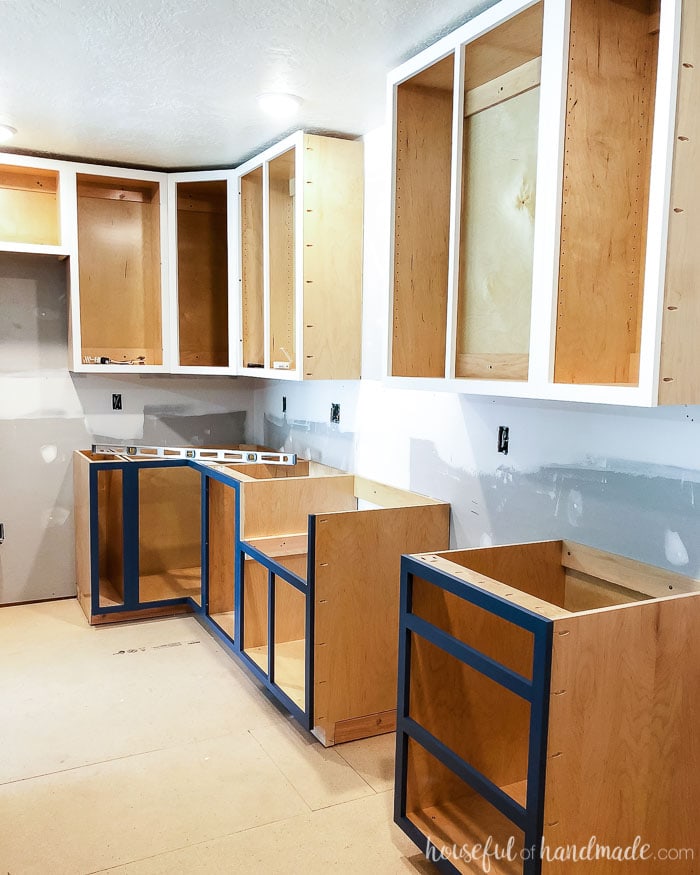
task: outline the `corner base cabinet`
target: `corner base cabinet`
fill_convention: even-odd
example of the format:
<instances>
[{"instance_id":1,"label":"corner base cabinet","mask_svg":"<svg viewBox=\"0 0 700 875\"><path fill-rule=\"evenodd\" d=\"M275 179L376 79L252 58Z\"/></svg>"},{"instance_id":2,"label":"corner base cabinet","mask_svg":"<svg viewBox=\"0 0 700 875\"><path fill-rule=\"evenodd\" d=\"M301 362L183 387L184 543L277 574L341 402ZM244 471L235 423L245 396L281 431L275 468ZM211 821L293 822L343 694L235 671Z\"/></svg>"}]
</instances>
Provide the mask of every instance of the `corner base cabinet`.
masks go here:
<instances>
[{"instance_id":1,"label":"corner base cabinet","mask_svg":"<svg viewBox=\"0 0 700 875\"><path fill-rule=\"evenodd\" d=\"M402 557L395 820L444 872L546 875L682 872L699 872L700 840L695 813L700 805L700 735L697 731L700 694L700 581L577 544L557 541Z\"/></svg>"}]
</instances>

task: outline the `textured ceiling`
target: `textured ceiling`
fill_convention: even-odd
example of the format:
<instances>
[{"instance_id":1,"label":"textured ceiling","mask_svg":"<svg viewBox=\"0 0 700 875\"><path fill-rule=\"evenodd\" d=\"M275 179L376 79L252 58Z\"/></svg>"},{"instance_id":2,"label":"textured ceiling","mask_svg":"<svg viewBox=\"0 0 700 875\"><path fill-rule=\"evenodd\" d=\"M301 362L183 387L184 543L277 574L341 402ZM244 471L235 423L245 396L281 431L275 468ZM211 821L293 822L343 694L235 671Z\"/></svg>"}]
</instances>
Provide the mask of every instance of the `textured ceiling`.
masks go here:
<instances>
[{"instance_id":1,"label":"textured ceiling","mask_svg":"<svg viewBox=\"0 0 700 875\"><path fill-rule=\"evenodd\" d=\"M245 4L231 0L0 0L0 121L6 120L20 131L6 148L118 163L132 163L166 168L235 165L290 130L305 128L360 135L384 121L386 72L495 0L263 0ZM305 101L294 121L277 122L265 118L257 108L256 95L268 91L293 92Z\"/></svg>"}]
</instances>

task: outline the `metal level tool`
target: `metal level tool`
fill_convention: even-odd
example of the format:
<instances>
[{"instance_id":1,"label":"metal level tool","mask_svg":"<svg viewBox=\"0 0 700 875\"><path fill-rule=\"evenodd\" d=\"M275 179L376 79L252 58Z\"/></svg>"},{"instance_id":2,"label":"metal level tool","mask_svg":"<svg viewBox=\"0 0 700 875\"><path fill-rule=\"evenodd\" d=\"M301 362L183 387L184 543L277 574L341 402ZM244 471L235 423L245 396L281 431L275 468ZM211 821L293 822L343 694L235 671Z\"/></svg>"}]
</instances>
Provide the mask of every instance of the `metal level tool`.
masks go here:
<instances>
[{"instance_id":1,"label":"metal level tool","mask_svg":"<svg viewBox=\"0 0 700 875\"><path fill-rule=\"evenodd\" d=\"M239 464L247 464L264 463L293 466L297 461L297 455L292 453L280 453L265 451L258 451L235 449L216 449L187 447L181 448L175 447L112 445L92 444L92 454L101 455L116 455L135 458L192 459L205 462L221 462Z\"/></svg>"}]
</instances>

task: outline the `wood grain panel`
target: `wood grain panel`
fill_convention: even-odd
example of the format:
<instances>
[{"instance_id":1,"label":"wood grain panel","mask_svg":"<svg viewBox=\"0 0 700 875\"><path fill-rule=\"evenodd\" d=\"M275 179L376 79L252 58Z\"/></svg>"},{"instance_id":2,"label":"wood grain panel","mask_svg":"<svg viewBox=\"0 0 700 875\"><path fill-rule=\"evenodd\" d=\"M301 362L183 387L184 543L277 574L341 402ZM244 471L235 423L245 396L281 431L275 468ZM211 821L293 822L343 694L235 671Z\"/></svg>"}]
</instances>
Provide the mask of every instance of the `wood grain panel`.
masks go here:
<instances>
[{"instance_id":1,"label":"wood grain panel","mask_svg":"<svg viewBox=\"0 0 700 875\"><path fill-rule=\"evenodd\" d=\"M228 269L226 180L178 184L177 236L178 252L177 272L178 286L179 364L226 368L229 362L228 337Z\"/></svg>"},{"instance_id":2,"label":"wood grain panel","mask_svg":"<svg viewBox=\"0 0 700 875\"><path fill-rule=\"evenodd\" d=\"M315 569L316 591L315 622L314 725L327 744L333 744L335 723L394 709L396 705L398 630L398 604L401 554L424 548L428 545L445 546L449 543L449 505L432 505L424 507L410 507L328 514L318 513L316 522Z\"/></svg>"},{"instance_id":3,"label":"wood grain panel","mask_svg":"<svg viewBox=\"0 0 700 875\"><path fill-rule=\"evenodd\" d=\"M305 135L303 193L304 220L303 237L303 286L304 292L303 315L304 359L302 363L304 379L360 379L361 352L363 221L363 142L310 135Z\"/></svg>"},{"instance_id":4,"label":"wood grain panel","mask_svg":"<svg viewBox=\"0 0 700 875\"><path fill-rule=\"evenodd\" d=\"M534 88L468 117L464 125L459 284L457 310L457 375L501 379L527 379L531 310L539 106L539 88ZM491 357L487 367L478 368L478 355Z\"/></svg>"},{"instance_id":5,"label":"wood grain panel","mask_svg":"<svg viewBox=\"0 0 700 875\"><path fill-rule=\"evenodd\" d=\"M650 32L649 0L573 0L571 12L560 259L555 368L556 383L637 384L646 237L646 231L658 37Z\"/></svg>"},{"instance_id":6,"label":"wood grain panel","mask_svg":"<svg viewBox=\"0 0 700 875\"><path fill-rule=\"evenodd\" d=\"M539 2L501 24L467 45L465 63L465 91L468 92L487 83L497 79L541 55L542 51L543 3Z\"/></svg>"},{"instance_id":7,"label":"wood grain panel","mask_svg":"<svg viewBox=\"0 0 700 875\"><path fill-rule=\"evenodd\" d=\"M429 88L422 84L423 73L397 86L396 110L393 309L392 374L396 376L445 377L445 365L452 141L453 89ZM455 58L451 55L434 65L451 83Z\"/></svg>"},{"instance_id":8,"label":"wood grain panel","mask_svg":"<svg viewBox=\"0 0 700 875\"><path fill-rule=\"evenodd\" d=\"M637 835L654 848L694 848L696 861L700 848L695 814L700 796L700 740L694 720L700 706L700 646L697 631L700 615L700 596L693 595L600 611L555 622L545 809L545 839L548 845L584 845L595 835L600 845L631 845ZM594 873L645 873L659 875L658 860L623 863L604 861L587 867ZM544 875L570 875L570 864L551 862L544 865ZM679 864L679 871L695 871L687 862Z\"/></svg>"},{"instance_id":9,"label":"wood grain panel","mask_svg":"<svg viewBox=\"0 0 700 875\"><path fill-rule=\"evenodd\" d=\"M235 521L236 493L234 489L210 477L209 488L208 576L209 590L208 614L216 614L234 611L235 539Z\"/></svg>"},{"instance_id":10,"label":"wood grain panel","mask_svg":"<svg viewBox=\"0 0 700 875\"><path fill-rule=\"evenodd\" d=\"M257 168L240 178L241 268L241 289L243 366L257 365L264 366L264 294L263 271L263 173L262 168Z\"/></svg>"},{"instance_id":11,"label":"wood grain panel","mask_svg":"<svg viewBox=\"0 0 700 875\"><path fill-rule=\"evenodd\" d=\"M29 244L60 245L60 226L57 191L58 187L58 173L54 171L47 171L29 168L0 165L0 240L7 242L15 242Z\"/></svg>"},{"instance_id":12,"label":"wood grain panel","mask_svg":"<svg viewBox=\"0 0 700 875\"><path fill-rule=\"evenodd\" d=\"M270 317L270 366L280 363L293 370L296 366L295 331L296 321L295 300L295 235L300 232L295 226L295 190L299 182L295 177L295 149L292 149L269 162L269 268L270 286L269 295Z\"/></svg>"},{"instance_id":13,"label":"wood grain panel","mask_svg":"<svg viewBox=\"0 0 700 875\"><path fill-rule=\"evenodd\" d=\"M351 474L317 478L286 478L278 480L252 481L241 484L242 508L242 538L249 539L278 535L299 534L308 530L308 514L351 510L356 507L356 499L353 493L354 478Z\"/></svg>"},{"instance_id":14,"label":"wood grain panel","mask_svg":"<svg viewBox=\"0 0 700 875\"><path fill-rule=\"evenodd\" d=\"M199 567L201 563L201 532L200 527L201 505L201 491L200 474L188 467L155 467L140 469L139 474L139 570L142 577L161 573L176 569Z\"/></svg>"},{"instance_id":15,"label":"wood grain panel","mask_svg":"<svg viewBox=\"0 0 700 875\"><path fill-rule=\"evenodd\" d=\"M113 180L91 177L78 174L78 230L81 338L84 348L96 349L117 348L134 351L133 358L144 350L154 350L153 357L146 360L146 364L162 364L160 221L157 191L153 184L139 181L119 180L121 198L114 196Z\"/></svg>"},{"instance_id":16,"label":"wood grain panel","mask_svg":"<svg viewBox=\"0 0 700 875\"><path fill-rule=\"evenodd\" d=\"M561 562L562 542L558 541L541 542L451 551L444 556L448 560L486 576L557 606L562 607L564 603L565 574Z\"/></svg>"},{"instance_id":17,"label":"wood grain panel","mask_svg":"<svg viewBox=\"0 0 700 875\"><path fill-rule=\"evenodd\" d=\"M695 0L683 0L677 109L671 190L665 295L663 309L659 395L659 404L700 404L700 345L697 338L697 327L700 323L700 286L697 281L700 271L700 247L696 244L700 237L700 115L700 7Z\"/></svg>"}]
</instances>

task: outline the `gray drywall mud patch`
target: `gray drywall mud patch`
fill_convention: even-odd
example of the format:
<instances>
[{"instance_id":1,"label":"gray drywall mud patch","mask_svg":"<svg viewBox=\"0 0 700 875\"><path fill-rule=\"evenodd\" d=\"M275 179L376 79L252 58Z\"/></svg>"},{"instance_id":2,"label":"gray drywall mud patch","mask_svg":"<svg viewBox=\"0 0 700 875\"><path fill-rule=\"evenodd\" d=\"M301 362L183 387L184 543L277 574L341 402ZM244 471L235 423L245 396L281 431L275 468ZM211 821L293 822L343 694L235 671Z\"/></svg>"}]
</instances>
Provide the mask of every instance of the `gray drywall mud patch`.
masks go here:
<instances>
[{"instance_id":1,"label":"gray drywall mud patch","mask_svg":"<svg viewBox=\"0 0 700 875\"><path fill-rule=\"evenodd\" d=\"M350 471L355 471L355 442L353 432L339 431L339 426L306 420L297 420L265 414L263 442L268 448L297 454L301 457L323 462L328 465Z\"/></svg>"},{"instance_id":2,"label":"gray drywall mud patch","mask_svg":"<svg viewBox=\"0 0 700 875\"><path fill-rule=\"evenodd\" d=\"M411 445L411 490L449 501L452 506L452 546L459 547L549 539L569 539L695 577L700 577L700 472L646 464L636 469L631 463L608 462L604 468L593 465L545 466L534 472L522 472L504 467L493 474L475 474L446 464L440 460L432 442L415 440Z\"/></svg>"},{"instance_id":3,"label":"gray drywall mud patch","mask_svg":"<svg viewBox=\"0 0 700 875\"><path fill-rule=\"evenodd\" d=\"M144 409L143 430L143 437L133 436L133 443L144 446L187 446L204 447L229 446L245 443L246 411L192 415L177 415L172 412L175 408L169 406L168 415L162 416L160 407L146 405ZM95 434L94 443L115 444L124 444L124 439L113 435L103 434Z\"/></svg>"},{"instance_id":4,"label":"gray drywall mud patch","mask_svg":"<svg viewBox=\"0 0 700 875\"><path fill-rule=\"evenodd\" d=\"M0 604L73 595L75 590L72 467L72 454L75 447L86 446L90 440L82 419L45 419L0 420L0 519L6 526L6 541L0 548ZM46 453L48 439L53 449Z\"/></svg>"}]
</instances>

